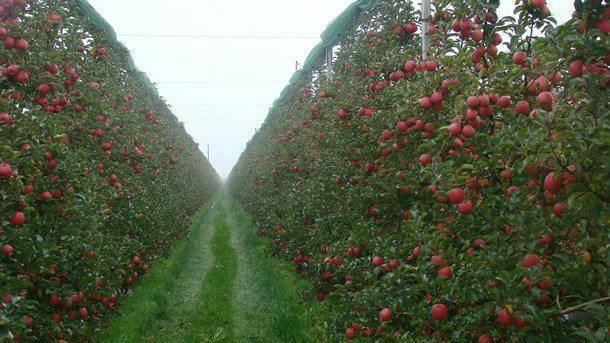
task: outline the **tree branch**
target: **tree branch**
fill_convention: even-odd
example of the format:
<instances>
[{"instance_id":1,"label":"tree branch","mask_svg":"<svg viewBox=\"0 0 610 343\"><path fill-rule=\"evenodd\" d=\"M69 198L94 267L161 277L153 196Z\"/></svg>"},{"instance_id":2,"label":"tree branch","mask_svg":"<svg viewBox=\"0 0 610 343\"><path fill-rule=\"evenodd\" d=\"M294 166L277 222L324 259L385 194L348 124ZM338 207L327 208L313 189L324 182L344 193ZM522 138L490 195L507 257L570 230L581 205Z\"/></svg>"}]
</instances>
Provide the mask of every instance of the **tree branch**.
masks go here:
<instances>
[{"instance_id":1,"label":"tree branch","mask_svg":"<svg viewBox=\"0 0 610 343\"><path fill-rule=\"evenodd\" d=\"M604 297L575 306L567 308L559 312L561 314L566 314L577 310L588 306L588 305L610 301L610 297Z\"/></svg>"}]
</instances>

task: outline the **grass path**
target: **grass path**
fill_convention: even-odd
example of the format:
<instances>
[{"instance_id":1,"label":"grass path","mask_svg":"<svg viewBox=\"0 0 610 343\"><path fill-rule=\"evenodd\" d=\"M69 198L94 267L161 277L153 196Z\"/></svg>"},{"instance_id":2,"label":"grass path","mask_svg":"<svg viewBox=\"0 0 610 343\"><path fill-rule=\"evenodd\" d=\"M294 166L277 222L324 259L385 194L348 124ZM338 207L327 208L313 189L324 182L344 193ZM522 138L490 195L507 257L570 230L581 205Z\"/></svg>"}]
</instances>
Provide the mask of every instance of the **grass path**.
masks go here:
<instances>
[{"instance_id":1,"label":"grass path","mask_svg":"<svg viewBox=\"0 0 610 343\"><path fill-rule=\"evenodd\" d=\"M94 341L105 342L306 342L307 338L305 311L300 305L299 291L304 285L284 266L266 252L261 241L250 226L246 213L222 190L202 209L194 219L188 236L176 245L169 257L157 264L134 291L134 295L119 305L119 313L111 318L108 327L99 334Z\"/></svg>"},{"instance_id":2,"label":"grass path","mask_svg":"<svg viewBox=\"0 0 610 343\"><path fill-rule=\"evenodd\" d=\"M236 314L236 337L238 341L261 342L299 342L304 341L307 333L304 329L304 310L298 305L303 302L298 297L299 291L297 281L287 268L279 266L276 260L269 257L263 247L259 238L249 226L247 216L237 204L227 197L225 199L226 207L232 209L228 215L228 222L233 231L231 243L237 253L238 269L234 290L234 300L235 308L241 309Z\"/></svg>"}]
</instances>

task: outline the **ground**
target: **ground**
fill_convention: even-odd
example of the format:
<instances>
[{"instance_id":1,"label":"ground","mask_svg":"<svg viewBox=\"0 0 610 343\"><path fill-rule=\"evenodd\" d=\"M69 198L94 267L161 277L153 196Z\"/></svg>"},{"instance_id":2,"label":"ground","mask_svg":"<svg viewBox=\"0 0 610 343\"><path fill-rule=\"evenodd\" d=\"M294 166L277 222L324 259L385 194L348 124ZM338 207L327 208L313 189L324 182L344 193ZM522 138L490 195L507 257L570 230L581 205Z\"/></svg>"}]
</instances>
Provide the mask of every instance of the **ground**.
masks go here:
<instances>
[{"instance_id":1,"label":"ground","mask_svg":"<svg viewBox=\"0 0 610 343\"><path fill-rule=\"evenodd\" d=\"M159 262L134 291L134 295L119 305L119 314L111 319L108 327L102 331L96 341L109 342L297 342L307 341L306 315L307 311L300 296L304 281L297 279L288 269L266 251L260 238L256 236L245 213L226 191L221 191L195 216L188 236L177 244L168 258Z\"/></svg>"}]
</instances>

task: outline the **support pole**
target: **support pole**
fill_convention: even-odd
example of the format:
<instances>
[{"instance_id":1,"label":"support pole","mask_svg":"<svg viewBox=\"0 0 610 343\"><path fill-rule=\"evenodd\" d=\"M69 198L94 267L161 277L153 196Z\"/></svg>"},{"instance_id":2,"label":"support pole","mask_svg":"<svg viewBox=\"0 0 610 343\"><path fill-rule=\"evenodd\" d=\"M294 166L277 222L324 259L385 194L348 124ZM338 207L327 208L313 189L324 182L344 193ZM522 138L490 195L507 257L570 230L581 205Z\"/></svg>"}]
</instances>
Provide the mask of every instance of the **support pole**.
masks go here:
<instances>
[{"instance_id":1,"label":"support pole","mask_svg":"<svg viewBox=\"0 0 610 343\"><path fill-rule=\"evenodd\" d=\"M330 79L332 78L332 65L333 51L333 47L331 47L326 49L326 56L327 74L327 78Z\"/></svg>"},{"instance_id":2,"label":"support pole","mask_svg":"<svg viewBox=\"0 0 610 343\"><path fill-rule=\"evenodd\" d=\"M421 35L422 45L422 59L425 60L427 59L427 52L429 48L430 44L427 38L426 34L429 26L428 22L430 18L431 4L431 0L422 0L421 4L422 6L422 31Z\"/></svg>"},{"instance_id":3,"label":"support pole","mask_svg":"<svg viewBox=\"0 0 610 343\"><path fill-rule=\"evenodd\" d=\"M209 144L207 144L207 156L208 162L212 163L210 161L210 151Z\"/></svg>"}]
</instances>

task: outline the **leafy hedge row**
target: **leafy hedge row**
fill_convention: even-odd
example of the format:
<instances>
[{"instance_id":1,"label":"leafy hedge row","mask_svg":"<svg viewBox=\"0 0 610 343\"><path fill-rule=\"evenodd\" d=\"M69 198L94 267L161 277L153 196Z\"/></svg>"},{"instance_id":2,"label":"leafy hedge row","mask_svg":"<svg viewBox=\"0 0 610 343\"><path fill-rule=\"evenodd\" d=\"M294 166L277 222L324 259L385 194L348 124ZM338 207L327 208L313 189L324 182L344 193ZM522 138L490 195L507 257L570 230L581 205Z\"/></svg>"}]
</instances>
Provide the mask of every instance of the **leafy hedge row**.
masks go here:
<instances>
[{"instance_id":1,"label":"leafy hedge row","mask_svg":"<svg viewBox=\"0 0 610 343\"><path fill-rule=\"evenodd\" d=\"M610 10L606 0L577 0L573 19L557 27L544 0L515 1L514 17L497 17L498 0L433 1L433 12L427 33L432 42L428 60L420 60L419 14L409 1L386 0L362 14L357 25L338 48L332 80L327 78L323 68L302 77L300 85L289 90L244 151L230 178L231 191L254 217L260 235L272 238L276 252L293 261L296 271L315 280L314 296L329 303L329 314L317 324L332 338L367 336L404 341L558 341L582 339L604 341L608 334L609 198L609 81L610 46L608 39ZM595 300L594 304L571 308Z\"/></svg>"},{"instance_id":2,"label":"leafy hedge row","mask_svg":"<svg viewBox=\"0 0 610 343\"><path fill-rule=\"evenodd\" d=\"M148 268L151 263L185 233L190 218L218 187L219 181L216 173L163 101L135 72L125 69L128 52L108 42L106 33L95 27L87 15L79 10L74 1L1 0L0 8L0 62L2 69L0 84L0 272L0 341L10 337L24 341L84 340L99 324L104 315L115 310L115 303Z\"/></svg>"}]
</instances>

